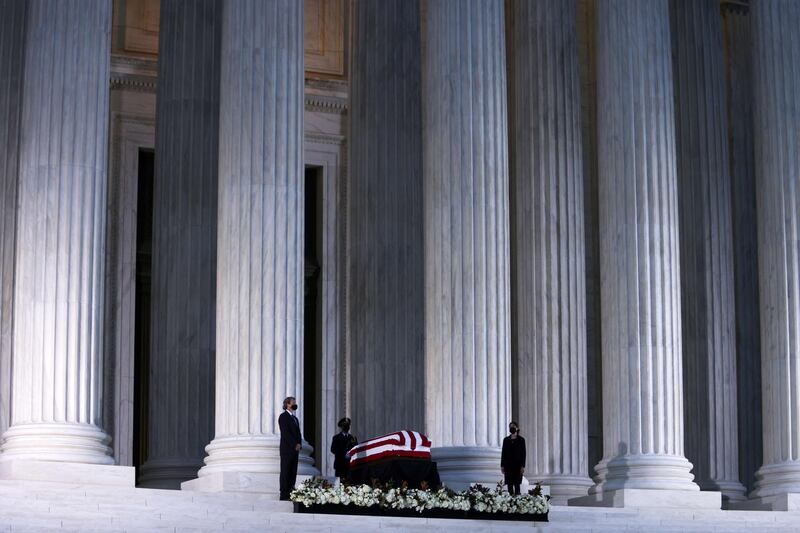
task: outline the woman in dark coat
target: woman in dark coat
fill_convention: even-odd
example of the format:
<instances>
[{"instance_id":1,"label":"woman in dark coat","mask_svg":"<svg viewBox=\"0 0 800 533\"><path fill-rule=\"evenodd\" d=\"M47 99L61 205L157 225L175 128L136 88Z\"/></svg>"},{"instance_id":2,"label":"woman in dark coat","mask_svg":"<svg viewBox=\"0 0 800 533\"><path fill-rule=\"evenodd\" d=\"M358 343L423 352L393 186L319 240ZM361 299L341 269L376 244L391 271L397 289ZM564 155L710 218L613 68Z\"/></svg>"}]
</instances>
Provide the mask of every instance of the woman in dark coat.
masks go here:
<instances>
[{"instance_id":1,"label":"woman in dark coat","mask_svg":"<svg viewBox=\"0 0 800 533\"><path fill-rule=\"evenodd\" d=\"M505 482L507 485L510 494L520 494L520 487L524 471L526 456L526 450L524 438L519 435L519 425L513 420L509 426L510 435L504 438L503 443L501 457L501 470L505 477Z\"/></svg>"},{"instance_id":2,"label":"woman in dark coat","mask_svg":"<svg viewBox=\"0 0 800 533\"><path fill-rule=\"evenodd\" d=\"M345 417L338 422L338 426L341 428L341 432L333 436L331 444L331 453L335 455L334 464L335 475L343 480L347 480L349 469L349 460L345 454L358 443L357 438L353 435L349 433L351 422L349 418Z\"/></svg>"}]
</instances>

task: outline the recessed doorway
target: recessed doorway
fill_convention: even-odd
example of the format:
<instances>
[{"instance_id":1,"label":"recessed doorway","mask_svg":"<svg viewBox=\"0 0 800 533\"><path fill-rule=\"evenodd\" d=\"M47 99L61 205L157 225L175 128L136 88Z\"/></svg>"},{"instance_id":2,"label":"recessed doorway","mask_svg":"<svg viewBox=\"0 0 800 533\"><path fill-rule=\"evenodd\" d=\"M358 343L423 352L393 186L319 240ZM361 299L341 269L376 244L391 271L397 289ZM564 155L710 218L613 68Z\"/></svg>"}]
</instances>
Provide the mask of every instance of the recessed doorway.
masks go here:
<instances>
[{"instance_id":1,"label":"recessed doorway","mask_svg":"<svg viewBox=\"0 0 800 533\"><path fill-rule=\"evenodd\" d=\"M153 150L139 149L136 236L135 306L134 343L134 399L133 422L133 448L132 453L133 465L136 469L138 479L141 467L148 456L149 401L150 343L152 239L153 233L153 202L154 156Z\"/></svg>"},{"instance_id":2,"label":"recessed doorway","mask_svg":"<svg viewBox=\"0 0 800 533\"><path fill-rule=\"evenodd\" d=\"M303 394L304 438L315 448L312 457L318 469L322 465L318 457L327 451L322 433L321 415L322 365L322 289L321 285L323 261L322 240L322 177L323 169L319 167L306 167L305 172L305 200L304 211L305 217L304 260L304 373Z\"/></svg>"}]
</instances>

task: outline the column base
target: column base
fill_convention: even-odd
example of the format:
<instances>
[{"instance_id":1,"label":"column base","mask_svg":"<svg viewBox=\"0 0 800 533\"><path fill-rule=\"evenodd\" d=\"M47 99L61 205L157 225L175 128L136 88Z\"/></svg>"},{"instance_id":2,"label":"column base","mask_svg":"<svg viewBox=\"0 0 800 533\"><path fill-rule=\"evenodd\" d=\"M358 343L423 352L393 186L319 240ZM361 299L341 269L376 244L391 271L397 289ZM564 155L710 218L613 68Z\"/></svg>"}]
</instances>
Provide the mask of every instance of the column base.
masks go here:
<instances>
[{"instance_id":1,"label":"column base","mask_svg":"<svg viewBox=\"0 0 800 533\"><path fill-rule=\"evenodd\" d=\"M2 438L2 446L0 446L0 461L22 460L45 461L102 465L112 465L114 461L109 444L111 439L104 431L92 424L70 423L29 423L27 424L16 424L7 429Z\"/></svg>"},{"instance_id":2,"label":"column base","mask_svg":"<svg viewBox=\"0 0 800 533\"><path fill-rule=\"evenodd\" d=\"M180 490L215 493L222 492L237 492L262 494L273 497L277 500L279 496L279 474L264 474L240 472L217 472L180 483ZM298 484L315 476L309 475L302 475L298 473L296 483ZM330 483L339 483L339 478L329 479Z\"/></svg>"},{"instance_id":3,"label":"column base","mask_svg":"<svg viewBox=\"0 0 800 533\"><path fill-rule=\"evenodd\" d=\"M692 465L684 456L655 454L639 454L635 455L625 455L603 460L596 466L597 476L597 484L589 489L589 495L617 490L627 489L666 490L684 492L699 492L699 486L692 481L694 477L691 473Z\"/></svg>"},{"instance_id":4,"label":"column base","mask_svg":"<svg viewBox=\"0 0 800 533\"><path fill-rule=\"evenodd\" d=\"M558 505L567 505L569 500L587 495L589 488L593 486L593 482L589 477L577 476L547 474L525 473L530 483L531 488L539 481L543 487L548 487L551 498L551 504Z\"/></svg>"},{"instance_id":5,"label":"column base","mask_svg":"<svg viewBox=\"0 0 800 533\"><path fill-rule=\"evenodd\" d=\"M133 488L135 484L135 468L123 466L32 460L17 459L0 461L0 480L40 481L90 485L116 486Z\"/></svg>"},{"instance_id":6,"label":"column base","mask_svg":"<svg viewBox=\"0 0 800 533\"><path fill-rule=\"evenodd\" d=\"M432 449L432 459L437 462L437 467L442 483L454 490L464 490L477 483L492 488L503 481L500 465L501 452L500 448L482 447L465 447L441 447Z\"/></svg>"},{"instance_id":7,"label":"column base","mask_svg":"<svg viewBox=\"0 0 800 533\"><path fill-rule=\"evenodd\" d=\"M771 496L763 497L757 497L741 502L731 502L730 509L741 510L770 511L779 511L800 512L800 493L784 493Z\"/></svg>"},{"instance_id":8,"label":"column base","mask_svg":"<svg viewBox=\"0 0 800 533\"><path fill-rule=\"evenodd\" d=\"M278 495L279 489L280 461L279 444L281 438L277 436L245 435L215 438L206 448L208 455L205 459L205 465L198 471L198 478L181 483L181 489L208 492L246 492ZM310 455L314 448L304 442L300 454L298 466L298 482L305 477L317 476L321 473L313 466L313 460Z\"/></svg>"},{"instance_id":9,"label":"column base","mask_svg":"<svg viewBox=\"0 0 800 533\"><path fill-rule=\"evenodd\" d=\"M737 481L710 481L704 482L698 481L697 483L702 491L716 491L721 492L723 508L726 509L730 508L737 503L747 501L746 492L745 487Z\"/></svg>"},{"instance_id":10,"label":"column base","mask_svg":"<svg viewBox=\"0 0 800 533\"><path fill-rule=\"evenodd\" d=\"M639 454L635 455L625 455L603 460L597 465L597 484L589 489L589 495L583 497L570 499L568 503L572 506L669 508L720 509L722 504L721 492L715 491L700 491L698 485L692 482L691 464L684 456L655 454Z\"/></svg>"},{"instance_id":11,"label":"column base","mask_svg":"<svg viewBox=\"0 0 800 533\"><path fill-rule=\"evenodd\" d=\"M605 491L569 500L569 506L602 507L631 508L670 508L693 509L721 509L721 492L656 489L618 489Z\"/></svg>"},{"instance_id":12,"label":"column base","mask_svg":"<svg viewBox=\"0 0 800 533\"><path fill-rule=\"evenodd\" d=\"M145 488L166 489L180 490L182 483L196 478L200 469L203 465L202 460L182 460L178 458L149 459L142 465L138 481L138 485Z\"/></svg>"},{"instance_id":13,"label":"column base","mask_svg":"<svg viewBox=\"0 0 800 533\"><path fill-rule=\"evenodd\" d=\"M790 494L800 494L800 461L787 461L780 463L776 463L762 466L756 473L756 478L755 489L751 495L753 499L758 498L765 499L774 496L778 496Z\"/></svg>"},{"instance_id":14,"label":"column base","mask_svg":"<svg viewBox=\"0 0 800 533\"><path fill-rule=\"evenodd\" d=\"M279 474L272 473L228 472L215 472L181 483L181 490L204 492L236 492L255 493L271 495L277 500L279 496Z\"/></svg>"}]
</instances>

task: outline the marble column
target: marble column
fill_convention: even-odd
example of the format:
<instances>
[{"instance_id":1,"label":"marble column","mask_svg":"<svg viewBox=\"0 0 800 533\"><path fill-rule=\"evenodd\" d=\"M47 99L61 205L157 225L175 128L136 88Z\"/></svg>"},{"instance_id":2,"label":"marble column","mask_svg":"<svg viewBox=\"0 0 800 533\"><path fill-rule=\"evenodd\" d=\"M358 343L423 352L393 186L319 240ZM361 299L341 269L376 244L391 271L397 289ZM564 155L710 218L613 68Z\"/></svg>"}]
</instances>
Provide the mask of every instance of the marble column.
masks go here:
<instances>
[{"instance_id":1,"label":"marble column","mask_svg":"<svg viewBox=\"0 0 800 533\"><path fill-rule=\"evenodd\" d=\"M670 0L670 12L675 103L675 127L678 192L684 385L685 453L693 464L696 483L704 490L719 490L727 501L744 500L744 488L738 479L738 435L736 371L735 291L733 265L731 185L727 139L728 123L725 105L725 88L722 25L718 0Z\"/></svg>"},{"instance_id":2,"label":"marble column","mask_svg":"<svg viewBox=\"0 0 800 533\"><path fill-rule=\"evenodd\" d=\"M141 469L139 484L146 487L179 488L181 482L194 478L202 465L205 445L213 438L216 227L219 116L219 43L221 24L221 4L215 0L188 2L180 0L162 0L160 12L159 57L153 219L153 244L151 294L151 339L149 385L149 422L147 458Z\"/></svg>"},{"instance_id":3,"label":"marble column","mask_svg":"<svg viewBox=\"0 0 800 533\"><path fill-rule=\"evenodd\" d=\"M764 463L758 472L754 496L775 500L788 498L800 507L800 336L800 251L798 247L800 232L800 103L797 96L800 92L800 40L796 34L800 25L800 3L793 0L765 0L751 2L753 49L753 82L755 165L757 193L759 265L762 355Z\"/></svg>"},{"instance_id":4,"label":"marble column","mask_svg":"<svg viewBox=\"0 0 800 533\"><path fill-rule=\"evenodd\" d=\"M457 0L429 0L422 3L422 97L424 205L426 360L426 430L432 441L442 480L452 487L462 487L473 481L493 485L502 477L499 469L500 447L510 416L510 353L509 208L506 107L506 86L503 1L499 0L464 2Z\"/></svg>"},{"instance_id":5,"label":"marble column","mask_svg":"<svg viewBox=\"0 0 800 533\"><path fill-rule=\"evenodd\" d=\"M720 507L719 493L700 493L690 474L691 465L683 455L684 437L677 187L668 1L600 0L596 4L599 203L603 373L604 457L597 466L597 483L587 496L574 503L636 507L641 497L654 505ZM652 488L664 491L654 497Z\"/></svg>"},{"instance_id":6,"label":"marble column","mask_svg":"<svg viewBox=\"0 0 800 533\"><path fill-rule=\"evenodd\" d=\"M424 399L419 389L424 380L424 293L420 47L419 3L405 0L358 1L353 4L353 57L349 116L348 239L348 309L352 388L349 414L353 421L353 431L362 439L405 428L423 429L424 423Z\"/></svg>"},{"instance_id":7,"label":"marble column","mask_svg":"<svg viewBox=\"0 0 800 533\"><path fill-rule=\"evenodd\" d=\"M602 405L602 365L600 291L598 180L597 155L597 101L596 97L595 0L577 0L577 32L578 38L581 106L582 148L584 183L584 201L586 314L587 373L588 463L590 467L589 476L594 477L594 467L603 457L602 430L603 426Z\"/></svg>"},{"instance_id":8,"label":"marble column","mask_svg":"<svg viewBox=\"0 0 800 533\"><path fill-rule=\"evenodd\" d=\"M576 27L576 3L553 0L538 3L516 0L510 3L509 19L515 21L508 47L513 47L513 78L509 83L510 103L514 117L510 142L514 147L511 160L512 233L515 253L512 268L513 343L515 348L516 417L527 445L526 476L549 485L554 504L566 504L569 497L585 495L592 483L588 476L587 428L586 307L583 186L578 59Z\"/></svg>"},{"instance_id":9,"label":"marble column","mask_svg":"<svg viewBox=\"0 0 800 533\"><path fill-rule=\"evenodd\" d=\"M763 432L762 427L760 324L759 309L757 225L753 135L751 41L749 6L733 1L722 3L722 12L725 25L724 34L725 40L728 114L730 126L729 148L732 185L735 300L737 371L737 389L739 472L740 479L749 493L754 487L756 470L762 463Z\"/></svg>"},{"instance_id":10,"label":"marble column","mask_svg":"<svg viewBox=\"0 0 800 533\"><path fill-rule=\"evenodd\" d=\"M3 434L2 461L27 459L105 465L113 463L108 436L100 426L102 418L102 331L106 200L111 3L106 1L71 2L32 0L28 3L19 177L13 351L11 427ZM58 476L56 467L49 468L51 476Z\"/></svg>"},{"instance_id":11,"label":"marble column","mask_svg":"<svg viewBox=\"0 0 800 533\"><path fill-rule=\"evenodd\" d=\"M4 14L0 22L0 436L8 428L10 421L11 363L12 349L14 261L18 167L18 155L20 136L20 116L22 105L22 87L26 1L0 0L0 13Z\"/></svg>"},{"instance_id":12,"label":"marble column","mask_svg":"<svg viewBox=\"0 0 800 533\"><path fill-rule=\"evenodd\" d=\"M183 483L185 489L269 492L277 495L278 487L280 434L277 419L286 395L303 399L303 207L304 185L303 140L304 73L303 62L303 3L292 0L228 0L222 6L217 273L215 439L205 448L208 453L198 479ZM299 474L315 473L307 444L301 453ZM297 416L303 420L302 402Z\"/></svg>"}]
</instances>

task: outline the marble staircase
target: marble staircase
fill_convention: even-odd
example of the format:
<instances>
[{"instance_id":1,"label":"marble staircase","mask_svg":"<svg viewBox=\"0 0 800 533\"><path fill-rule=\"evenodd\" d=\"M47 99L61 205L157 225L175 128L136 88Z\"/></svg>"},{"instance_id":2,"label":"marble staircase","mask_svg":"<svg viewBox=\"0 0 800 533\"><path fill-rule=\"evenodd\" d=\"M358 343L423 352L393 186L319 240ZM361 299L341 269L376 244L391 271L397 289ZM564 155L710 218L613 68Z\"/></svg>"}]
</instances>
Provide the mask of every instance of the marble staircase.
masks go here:
<instances>
[{"instance_id":1,"label":"marble staircase","mask_svg":"<svg viewBox=\"0 0 800 533\"><path fill-rule=\"evenodd\" d=\"M291 505L252 494L218 494L146 489L95 487L59 483L0 481L0 532L165 532L169 533L252 532L333 532L347 529L361 531L409 531L416 530L466 532L489 531L602 532L621 531L735 531L800 532L800 512L732 511L692 511L678 510L582 508L555 506L551 512L549 523L396 518L293 514Z\"/></svg>"}]
</instances>

